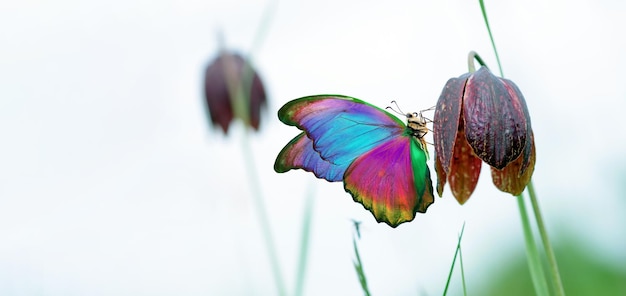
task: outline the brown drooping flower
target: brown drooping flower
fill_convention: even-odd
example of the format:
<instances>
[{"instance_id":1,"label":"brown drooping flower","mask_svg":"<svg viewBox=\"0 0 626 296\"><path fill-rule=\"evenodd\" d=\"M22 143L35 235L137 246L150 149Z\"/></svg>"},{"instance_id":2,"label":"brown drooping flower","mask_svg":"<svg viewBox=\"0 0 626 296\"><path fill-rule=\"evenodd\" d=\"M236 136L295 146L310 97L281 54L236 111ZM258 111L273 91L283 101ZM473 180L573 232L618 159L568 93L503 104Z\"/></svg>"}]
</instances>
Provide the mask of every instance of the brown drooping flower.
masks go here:
<instances>
[{"instance_id":1,"label":"brown drooping flower","mask_svg":"<svg viewBox=\"0 0 626 296\"><path fill-rule=\"evenodd\" d=\"M468 200L477 183L482 160L491 166L492 180L498 189L516 195L521 194L532 176L535 160L535 148L529 113L522 93L512 81L494 76L486 67L481 67L478 71L464 74L457 78L451 78L446 84L437 103L434 117L435 167L438 176L437 193L442 196L444 184L448 181L453 194L461 205Z\"/></svg>"},{"instance_id":2,"label":"brown drooping flower","mask_svg":"<svg viewBox=\"0 0 626 296\"><path fill-rule=\"evenodd\" d=\"M239 54L222 51L208 66L205 73L205 97L208 108L210 121L214 124L220 126L225 134L228 132L229 126L235 117L243 121L246 126L250 126L257 131L259 127L261 110L266 104L266 95L264 87L259 76L245 59Z\"/></svg>"}]
</instances>

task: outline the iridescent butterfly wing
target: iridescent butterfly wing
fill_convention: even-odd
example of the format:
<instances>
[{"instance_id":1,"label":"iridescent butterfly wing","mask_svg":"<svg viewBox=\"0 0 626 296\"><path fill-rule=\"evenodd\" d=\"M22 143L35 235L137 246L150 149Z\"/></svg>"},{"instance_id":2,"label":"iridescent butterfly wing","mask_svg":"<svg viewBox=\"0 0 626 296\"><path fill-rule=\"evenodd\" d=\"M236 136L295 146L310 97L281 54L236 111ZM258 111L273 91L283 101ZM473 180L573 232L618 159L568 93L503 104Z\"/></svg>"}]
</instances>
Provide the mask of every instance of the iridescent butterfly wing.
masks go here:
<instances>
[{"instance_id":1,"label":"iridescent butterfly wing","mask_svg":"<svg viewBox=\"0 0 626 296\"><path fill-rule=\"evenodd\" d=\"M288 143L278 155L274 167L276 172L282 173L292 169L301 169L314 173L316 177L325 179L332 182L343 181L345 190L350 193L355 201L360 203L373 214L377 222L384 222L393 227L405 222L413 220L416 212L424 213L429 205L433 203L432 186L429 169L426 164L427 156L426 148L422 140L415 137L402 121L385 111L358 99L335 95L322 95L300 98L287 103L278 112L279 119L285 124L298 127L302 132Z\"/></svg>"}]
</instances>

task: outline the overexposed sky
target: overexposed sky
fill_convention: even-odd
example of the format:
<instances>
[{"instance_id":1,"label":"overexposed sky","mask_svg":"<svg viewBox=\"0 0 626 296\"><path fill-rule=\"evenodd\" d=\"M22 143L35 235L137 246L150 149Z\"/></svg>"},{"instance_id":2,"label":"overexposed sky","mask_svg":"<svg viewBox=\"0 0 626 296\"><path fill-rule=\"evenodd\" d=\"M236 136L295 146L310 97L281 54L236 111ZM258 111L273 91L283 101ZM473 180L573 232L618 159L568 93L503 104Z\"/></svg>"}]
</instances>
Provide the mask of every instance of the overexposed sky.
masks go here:
<instances>
[{"instance_id":1,"label":"overexposed sky","mask_svg":"<svg viewBox=\"0 0 626 296\"><path fill-rule=\"evenodd\" d=\"M434 105L447 79L467 72L466 53L475 49L494 71L497 67L477 1L279 1L261 43L251 55L271 97L259 132L248 140L254 151L254 164L248 163L242 154L243 128L237 123L227 138L207 125L202 100L203 69L218 51L217 32L222 31L227 47L245 53L250 49L268 1L4 1L0 2L0 278L0 295L272 295L276 292L251 195L252 189L245 169L255 169L269 213L285 282L290 293L294 288L302 215L307 194L313 194L315 205L305 295L361 295L352 264L351 219L362 221L360 249L373 295L438 295L443 289L461 225L466 222L463 257L470 293L482 284L499 261L524 248L516 200L492 187L489 172L484 170L474 195L463 207L458 205L447 188L425 214L395 229L379 223L344 191L340 183L327 183L299 170L277 175L272 168L277 153L298 131L277 121L276 110L287 101L306 95L333 93L353 96L383 107L395 99L404 110L420 110ZM534 181L554 243L570 233L605 261L623 266L626 235L624 227L626 152L623 111L626 106L625 5L619 1L536 1L486 1L487 8L506 77L516 82L526 97L536 138L537 158ZM456 276L452 289L459 292L460 282Z\"/></svg>"}]
</instances>

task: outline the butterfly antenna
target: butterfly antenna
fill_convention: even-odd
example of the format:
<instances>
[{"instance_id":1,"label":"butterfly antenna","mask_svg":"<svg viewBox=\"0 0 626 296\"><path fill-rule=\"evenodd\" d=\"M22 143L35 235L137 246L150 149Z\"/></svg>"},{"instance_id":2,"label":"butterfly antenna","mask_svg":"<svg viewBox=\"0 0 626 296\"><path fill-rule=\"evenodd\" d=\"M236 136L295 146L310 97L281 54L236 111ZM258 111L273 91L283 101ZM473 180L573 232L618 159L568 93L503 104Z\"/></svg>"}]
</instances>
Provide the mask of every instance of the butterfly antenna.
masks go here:
<instances>
[{"instance_id":1,"label":"butterfly antenna","mask_svg":"<svg viewBox=\"0 0 626 296\"><path fill-rule=\"evenodd\" d=\"M392 103L396 105L396 107L401 114L405 114L401 109L395 100L393 100Z\"/></svg>"},{"instance_id":2,"label":"butterfly antenna","mask_svg":"<svg viewBox=\"0 0 626 296\"><path fill-rule=\"evenodd\" d=\"M433 121L433 120L429 118L422 115L422 113L429 111L435 110L436 106L432 106L432 107L419 111L419 115L424 121L428 123L432 123Z\"/></svg>"},{"instance_id":3,"label":"butterfly antenna","mask_svg":"<svg viewBox=\"0 0 626 296\"><path fill-rule=\"evenodd\" d=\"M385 108L391 110L395 113L399 115L405 116L405 112L404 114L395 100L392 100L391 103L395 105L397 109L397 110L390 106L388 106Z\"/></svg>"},{"instance_id":4,"label":"butterfly antenna","mask_svg":"<svg viewBox=\"0 0 626 296\"><path fill-rule=\"evenodd\" d=\"M430 111L435 110L436 106L432 106L432 107L422 110L419 112L422 113L428 111Z\"/></svg>"}]
</instances>

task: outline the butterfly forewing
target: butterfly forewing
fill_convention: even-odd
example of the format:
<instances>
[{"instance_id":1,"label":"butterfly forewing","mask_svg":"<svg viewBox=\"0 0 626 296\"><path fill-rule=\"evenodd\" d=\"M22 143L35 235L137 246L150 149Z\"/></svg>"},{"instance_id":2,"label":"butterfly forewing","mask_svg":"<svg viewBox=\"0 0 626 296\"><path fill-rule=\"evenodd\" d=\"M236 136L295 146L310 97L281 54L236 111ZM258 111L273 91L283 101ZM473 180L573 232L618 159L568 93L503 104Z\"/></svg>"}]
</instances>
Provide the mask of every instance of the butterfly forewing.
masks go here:
<instances>
[{"instance_id":1,"label":"butterfly forewing","mask_svg":"<svg viewBox=\"0 0 626 296\"><path fill-rule=\"evenodd\" d=\"M379 145L389 139L404 133L405 125L399 119L376 107L354 98L337 96L314 96L299 99L289 102L279 110L279 117L284 123L296 126L305 132L313 142L315 151L319 153L322 158L334 164L346 168L357 157Z\"/></svg>"}]
</instances>

